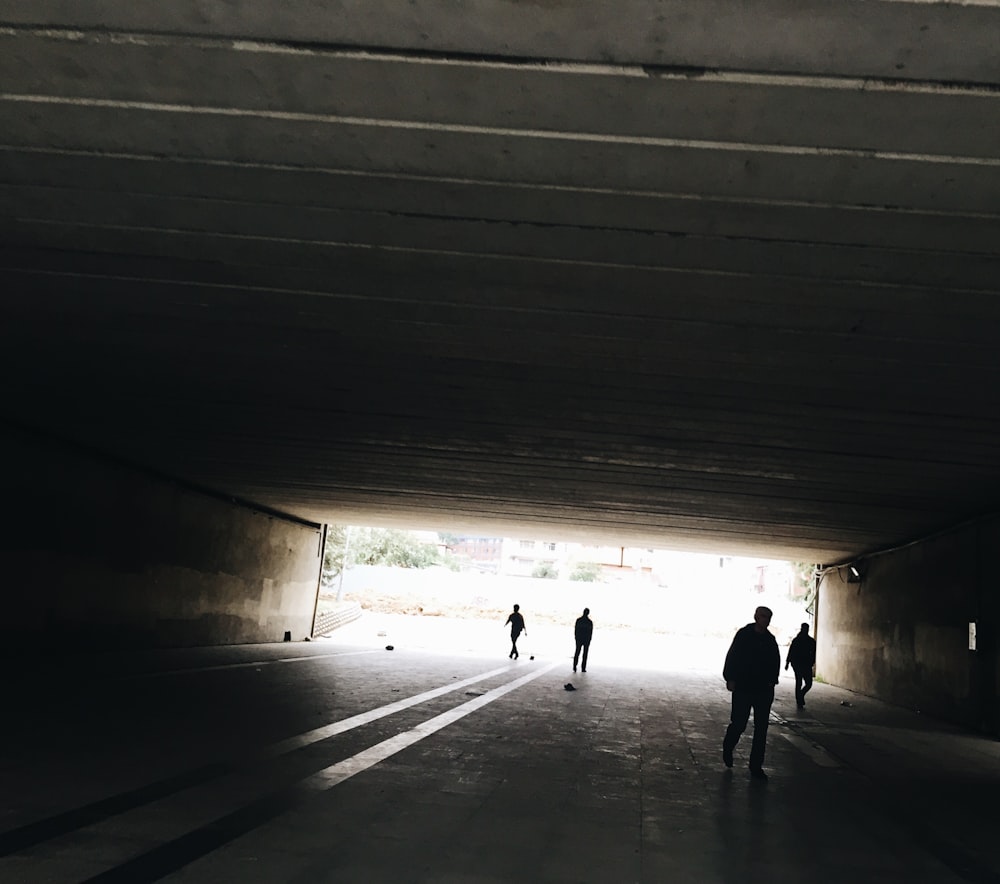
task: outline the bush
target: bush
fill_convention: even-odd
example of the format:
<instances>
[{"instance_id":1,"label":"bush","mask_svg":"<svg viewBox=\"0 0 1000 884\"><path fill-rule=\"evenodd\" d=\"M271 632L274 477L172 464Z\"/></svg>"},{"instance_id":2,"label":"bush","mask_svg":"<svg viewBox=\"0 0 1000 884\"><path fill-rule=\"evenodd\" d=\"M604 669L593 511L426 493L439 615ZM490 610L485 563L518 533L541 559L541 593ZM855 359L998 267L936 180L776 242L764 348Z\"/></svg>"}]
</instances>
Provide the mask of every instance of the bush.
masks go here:
<instances>
[{"instance_id":1,"label":"bush","mask_svg":"<svg viewBox=\"0 0 1000 884\"><path fill-rule=\"evenodd\" d=\"M554 579L558 578L558 571L553 563L546 562L542 562L535 566L531 576L535 578Z\"/></svg>"},{"instance_id":2,"label":"bush","mask_svg":"<svg viewBox=\"0 0 1000 884\"><path fill-rule=\"evenodd\" d=\"M576 564L569 577L570 581L589 582L596 582L601 572L601 568L597 563L589 562L582 562Z\"/></svg>"}]
</instances>

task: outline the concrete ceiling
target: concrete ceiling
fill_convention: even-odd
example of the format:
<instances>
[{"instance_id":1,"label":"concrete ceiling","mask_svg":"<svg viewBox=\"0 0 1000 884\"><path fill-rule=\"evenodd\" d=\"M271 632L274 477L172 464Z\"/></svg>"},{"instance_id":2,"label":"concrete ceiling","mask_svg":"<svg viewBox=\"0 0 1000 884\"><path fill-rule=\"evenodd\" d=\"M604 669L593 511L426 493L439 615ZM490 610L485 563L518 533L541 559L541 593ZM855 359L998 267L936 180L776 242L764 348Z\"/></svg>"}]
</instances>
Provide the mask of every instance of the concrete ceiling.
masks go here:
<instances>
[{"instance_id":1,"label":"concrete ceiling","mask_svg":"<svg viewBox=\"0 0 1000 884\"><path fill-rule=\"evenodd\" d=\"M842 0L728 0L277 2L0 1L0 278L6 415L176 477L309 520L503 531L834 562L910 540L998 506L1000 480L1000 6Z\"/></svg>"}]
</instances>

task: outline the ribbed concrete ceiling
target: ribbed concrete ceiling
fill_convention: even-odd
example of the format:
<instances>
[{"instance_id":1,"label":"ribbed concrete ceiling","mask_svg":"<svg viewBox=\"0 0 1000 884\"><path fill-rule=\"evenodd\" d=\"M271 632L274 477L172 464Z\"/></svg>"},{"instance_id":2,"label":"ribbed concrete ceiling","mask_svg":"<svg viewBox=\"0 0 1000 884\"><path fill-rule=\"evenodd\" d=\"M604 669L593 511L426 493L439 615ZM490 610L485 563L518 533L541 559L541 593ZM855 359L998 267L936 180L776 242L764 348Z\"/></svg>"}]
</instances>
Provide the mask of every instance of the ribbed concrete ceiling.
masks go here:
<instances>
[{"instance_id":1,"label":"ribbed concrete ceiling","mask_svg":"<svg viewBox=\"0 0 1000 884\"><path fill-rule=\"evenodd\" d=\"M314 520L504 530L830 562L903 542L996 507L1000 492L1000 6L898 2L607 0L603 2L306 2L0 1L0 282L5 316L0 333L6 416L245 500Z\"/></svg>"}]
</instances>

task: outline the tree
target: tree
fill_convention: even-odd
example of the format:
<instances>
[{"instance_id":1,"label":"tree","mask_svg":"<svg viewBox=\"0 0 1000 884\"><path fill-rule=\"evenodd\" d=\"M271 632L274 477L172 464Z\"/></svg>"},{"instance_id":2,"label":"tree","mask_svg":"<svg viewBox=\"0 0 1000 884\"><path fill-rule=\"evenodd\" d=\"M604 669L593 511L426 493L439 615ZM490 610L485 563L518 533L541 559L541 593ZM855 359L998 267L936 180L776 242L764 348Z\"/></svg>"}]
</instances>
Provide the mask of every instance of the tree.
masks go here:
<instances>
[{"instance_id":1,"label":"tree","mask_svg":"<svg viewBox=\"0 0 1000 884\"><path fill-rule=\"evenodd\" d=\"M457 571L456 558L450 554L442 555L434 544L418 540L411 532L396 529L364 528L329 525L327 535L322 580L324 586L333 585L343 569L355 564L368 565L383 565L407 568L423 568L440 564Z\"/></svg>"},{"instance_id":2,"label":"tree","mask_svg":"<svg viewBox=\"0 0 1000 884\"><path fill-rule=\"evenodd\" d=\"M541 562L535 566L531 576L536 578L555 579L558 577L558 571L554 564L549 562Z\"/></svg>"},{"instance_id":3,"label":"tree","mask_svg":"<svg viewBox=\"0 0 1000 884\"><path fill-rule=\"evenodd\" d=\"M395 529L365 528L357 530L357 539L352 541L352 558L354 563L368 565L385 565L406 568L425 568L438 563L439 559L437 547L432 544L420 541L411 532Z\"/></svg>"}]
</instances>

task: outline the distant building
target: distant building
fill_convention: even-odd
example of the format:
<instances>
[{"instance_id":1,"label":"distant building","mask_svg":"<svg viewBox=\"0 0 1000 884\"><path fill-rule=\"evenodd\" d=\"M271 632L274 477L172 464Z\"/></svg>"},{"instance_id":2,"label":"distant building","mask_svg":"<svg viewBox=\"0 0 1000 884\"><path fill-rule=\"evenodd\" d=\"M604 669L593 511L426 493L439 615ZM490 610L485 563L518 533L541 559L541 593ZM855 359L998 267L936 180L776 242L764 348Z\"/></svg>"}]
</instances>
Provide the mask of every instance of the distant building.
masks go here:
<instances>
[{"instance_id":1,"label":"distant building","mask_svg":"<svg viewBox=\"0 0 1000 884\"><path fill-rule=\"evenodd\" d=\"M597 564L600 568L602 581L638 580L644 582L652 580L653 573L654 549L629 547L591 545L575 545L573 556L576 561Z\"/></svg>"},{"instance_id":2,"label":"distant building","mask_svg":"<svg viewBox=\"0 0 1000 884\"><path fill-rule=\"evenodd\" d=\"M568 554L569 548L575 545L547 540L512 538L503 538L503 545L501 571L505 574L515 576L530 576L542 564L554 567L562 577Z\"/></svg>"},{"instance_id":3,"label":"distant building","mask_svg":"<svg viewBox=\"0 0 1000 884\"><path fill-rule=\"evenodd\" d=\"M791 565L787 562L781 561L768 561L756 564L754 590L758 593L779 594L792 597L804 595L805 589L797 586Z\"/></svg>"},{"instance_id":4,"label":"distant building","mask_svg":"<svg viewBox=\"0 0 1000 884\"><path fill-rule=\"evenodd\" d=\"M502 557L504 539L498 537L461 535L448 542L445 547L458 559L479 570L488 571L495 573L499 573Z\"/></svg>"},{"instance_id":5,"label":"distant building","mask_svg":"<svg viewBox=\"0 0 1000 884\"><path fill-rule=\"evenodd\" d=\"M654 549L561 542L548 539L459 535L449 537L445 547L467 567L484 572L516 576L532 576L541 565L549 566L557 572L560 579L569 579L577 565L592 564L599 568L599 581L606 583L648 584L678 590L698 589L707 592L729 589L761 594L796 596L797 583L793 567L788 562Z\"/></svg>"}]
</instances>

